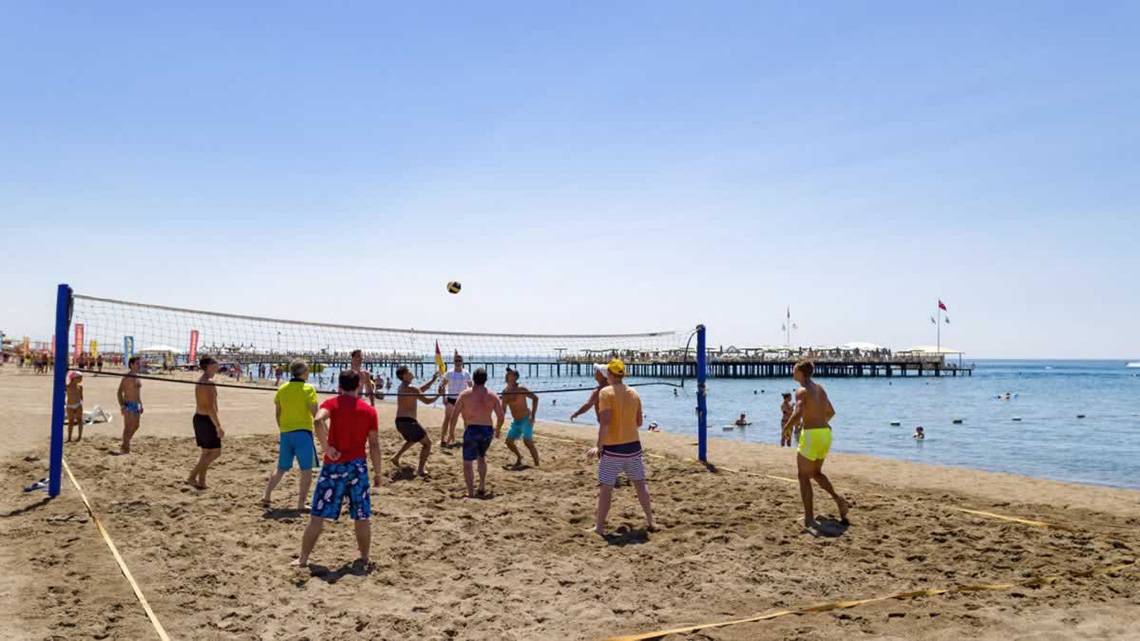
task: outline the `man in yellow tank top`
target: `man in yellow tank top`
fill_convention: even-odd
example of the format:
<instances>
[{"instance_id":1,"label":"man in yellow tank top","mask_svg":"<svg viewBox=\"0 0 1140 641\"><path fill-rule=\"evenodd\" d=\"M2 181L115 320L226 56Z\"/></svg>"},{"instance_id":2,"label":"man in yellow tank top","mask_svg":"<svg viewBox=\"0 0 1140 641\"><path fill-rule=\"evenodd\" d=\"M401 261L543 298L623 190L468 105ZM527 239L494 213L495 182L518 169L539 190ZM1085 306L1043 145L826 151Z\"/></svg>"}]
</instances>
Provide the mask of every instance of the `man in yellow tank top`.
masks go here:
<instances>
[{"instance_id":1,"label":"man in yellow tank top","mask_svg":"<svg viewBox=\"0 0 1140 641\"><path fill-rule=\"evenodd\" d=\"M614 359L607 365L608 386L598 391L597 407L599 422L597 446L589 451L588 456L598 455L598 474L599 492L594 532L600 536L605 536L605 524L618 476L623 473L634 486L640 503L644 511L647 531L654 530L653 516L638 430L643 422L641 401L637 392L623 383L625 373L624 364L620 359Z\"/></svg>"}]
</instances>

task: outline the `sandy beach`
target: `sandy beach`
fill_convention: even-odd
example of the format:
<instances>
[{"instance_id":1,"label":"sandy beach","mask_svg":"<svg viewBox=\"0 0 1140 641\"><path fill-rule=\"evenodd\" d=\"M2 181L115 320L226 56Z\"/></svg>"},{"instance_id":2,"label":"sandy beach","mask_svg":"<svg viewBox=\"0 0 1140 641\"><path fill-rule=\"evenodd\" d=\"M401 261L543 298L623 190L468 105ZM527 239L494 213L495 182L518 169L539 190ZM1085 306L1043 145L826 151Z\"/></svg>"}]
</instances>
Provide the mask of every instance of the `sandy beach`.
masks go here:
<instances>
[{"instance_id":1,"label":"sandy beach","mask_svg":"<svg viewBox=\"0 0 1140 641\"><path fill-rule=\"evenodd\" d=\"M297 476L288 474L268 512L257 501L277 456L270 392L220 389L221 414L228 436L206 492L181 484L196 455L190 424L192 393L187 385L147 381L143 388L146 413L131 456L112 456L122 421L90 426L82 443L67 444L68 462L162 624L173 639L598 639L744 617L825 602L873 597L928 588L1024 582L1013 588L898 599L666 637L671 639L1134 639L1140 614L1140 568L1129 567L1140 550L1140 493L835 453L826 467L837 487L855 502L851 527L837 537L810 538L795 527L800 508L792 452L762 445L710 441L714 472L697 463L691 437L645 433L652 492L661 530L646 535L631 487L619 487L609 524L618 533L606 542L585 533L594 513L594 471L582 455L594 433L586 427L539 423L542 468L506 471L510 456L500 440L491 449L488 500L464 500L459 450L435 451L426 482L388 468L374 495L374 572L357 576L348 566L355 554L349 522L331 523L313 556L317 572L292 568L306 518L289 510ZM0 399L7 411L2 467L5 480L0 523L5 639L145 639L157 636L69 481L54 502L19 490L46 470L50 379L6 367L0 373ZM114 408L115 377L86 377L87 407ZM394 406L381 404L381 438L388 456L400 442L391 422ZM441 412L427 407L420 418L436 437ZM817 498L820 515L833 515L833 504Z\"/></svg>"}]
</instances>

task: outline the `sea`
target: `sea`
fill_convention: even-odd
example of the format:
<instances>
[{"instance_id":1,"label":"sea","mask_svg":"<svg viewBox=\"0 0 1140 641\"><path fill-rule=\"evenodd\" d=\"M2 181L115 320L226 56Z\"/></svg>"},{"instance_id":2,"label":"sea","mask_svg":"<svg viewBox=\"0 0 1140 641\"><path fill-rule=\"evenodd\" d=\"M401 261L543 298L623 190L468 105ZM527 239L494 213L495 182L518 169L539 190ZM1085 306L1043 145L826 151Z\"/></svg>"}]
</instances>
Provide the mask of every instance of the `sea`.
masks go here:
<instances>
[{"instance_id":1,"label":"sea","mask_svg":"<svg viewBox=\"0 0 1140 641\"><path fill-rule=\"evenodd\" d=\"M1140 489L1140 368L1127 366L1129 361L1043 360L977 360L973 376L845 378L822 378L837 413L832 422L834 451L873 455L903 460L1008 473L1073 482ZM779 444L781 392L792 391L797 385L789 379L709 379L708 384L708 435L713 439ZM642 397L646 424L655 421L663 432L697 436L695 381L660 381L633 379ZM522 381L536 391L571 388L577 391L541 394L540 420L569 422L569 415L587 399L590 379L543 378ZM751 425L727 430L743 412ZM924 427L925 440L912 439L916 426ZM589 415L578 420L583 429L590 429ZM331 373L325 373L326 385L332 383Z\"/></svg>"},{"instance_id":2,"label":"sea","mask_svg":"<svg viewBox=\"0 0 1140 641\"><path fill-rule=\"evenodd\" d=\"M1140 368L1127 368L1127 361L976 360L973 377L820 378L837 412L833 420L833 451L865 454L945 466L955 466L1065 481L1140 489ZM780 392L792 391L797 385L791 379L712 379L708 385L709 433L712 438L779 444ZM675 398L671 388L652 386L640 389L647 421L656 421L665 431L695 434L695 386L687 385ZM742 412L752 425L725 431L722 427L733 424ZM925 440L913 439L916 426L924 427Z\"/></svg>"}]
</instances>

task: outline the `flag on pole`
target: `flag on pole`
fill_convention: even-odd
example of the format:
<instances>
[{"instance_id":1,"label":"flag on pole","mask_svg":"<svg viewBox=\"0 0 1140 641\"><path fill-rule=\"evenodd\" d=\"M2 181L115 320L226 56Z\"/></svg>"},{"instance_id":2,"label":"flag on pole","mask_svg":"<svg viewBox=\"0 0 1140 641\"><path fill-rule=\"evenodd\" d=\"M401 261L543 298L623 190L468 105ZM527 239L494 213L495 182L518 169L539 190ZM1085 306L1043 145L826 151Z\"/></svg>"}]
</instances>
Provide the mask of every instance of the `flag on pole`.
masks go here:
<instances>
[{"instance_id":1,"label":"flag on pole","mask_svg":"<svg viewBox=\"0 0 1140 641\"><path fill-rule=\"evenodd\" d=\"M440 376L444 376L446 369L441 353L440 347L438 341L436 341L435 348L435 362L437 366Z\"/></svg>"},{"instance_id":2,"label":"flag on pole","mask_svg":"<svg viewBox=\"0 0 1140 641\"><path fill-rule=\"evenodd\" d=\"M937 322L933 316L931 317L930 318L930 322L933 324L937 324Z\"/></svg>"},{"instance_id":3,"label":"flag on pole","mask_svg":"<svg viewBox=\"0 0 1140 641\"><path fill-rule=\"evenodd\" d=\"M950 324L950 319L947 315L945 318L945 322L946 324Z\"/></svg>"},{"instance_id":4,"label":"flag on pole","mask_svg":"<svg viewBox=\"0 0 1140 641\"><path fill-rule=\"evenodd\" d=\"M939 299L938 302L938 308L943 311L948 311L948 310L945 304Z\"/></svg>"}]
</instances>

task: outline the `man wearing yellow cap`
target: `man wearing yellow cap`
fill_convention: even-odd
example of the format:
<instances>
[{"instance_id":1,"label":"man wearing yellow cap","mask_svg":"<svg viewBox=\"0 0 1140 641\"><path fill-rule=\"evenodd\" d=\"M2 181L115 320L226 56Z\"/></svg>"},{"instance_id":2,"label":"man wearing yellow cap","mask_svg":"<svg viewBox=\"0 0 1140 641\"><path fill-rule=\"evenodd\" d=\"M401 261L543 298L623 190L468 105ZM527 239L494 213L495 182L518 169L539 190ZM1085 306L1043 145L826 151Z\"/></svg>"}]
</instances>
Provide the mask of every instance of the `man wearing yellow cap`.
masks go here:
<instances>
[{"instance_id":1,"label":"man wearing yellow cap","mask_svg":"<svg viewBox=\"0 0 1140 641\"><path fill-rule=\"evenodd\" d=\"M595 533L604 537L606 519L610 507L613 489L620 474L624 474L634 486L645 515L647 530L654 530L651 502L648 490L641 446L637 432L643 422L641 400L636 391L623 383L625 372L624 363L619 359L613 359L606 367L609 386L598 391L597 407L599 422L597 446L588 453L599 457L598 470L599 493L596 516Z\"/></svg>"}]
</instances>

